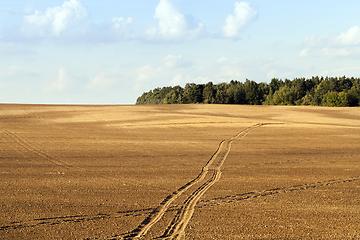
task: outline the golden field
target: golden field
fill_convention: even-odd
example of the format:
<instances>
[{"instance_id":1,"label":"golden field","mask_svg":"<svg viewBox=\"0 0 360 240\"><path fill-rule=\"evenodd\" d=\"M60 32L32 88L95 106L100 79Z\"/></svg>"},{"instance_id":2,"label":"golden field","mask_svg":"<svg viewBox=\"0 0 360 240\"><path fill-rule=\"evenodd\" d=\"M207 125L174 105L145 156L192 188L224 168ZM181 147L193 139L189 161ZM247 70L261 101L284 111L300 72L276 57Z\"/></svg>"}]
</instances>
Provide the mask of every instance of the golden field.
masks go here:
<instances>
[{"instance_id":1,"label":"golden field","mask_svg":"<svg viewBox=\"0 0 360 240\"><path fill-rule=\"evenodd\" d=\"M1 104L0 112L0 239L349 239L360 239L360 108L337 108L270 106L204 105L101 106L22 105Z\"/></svg>"}]
</instances>

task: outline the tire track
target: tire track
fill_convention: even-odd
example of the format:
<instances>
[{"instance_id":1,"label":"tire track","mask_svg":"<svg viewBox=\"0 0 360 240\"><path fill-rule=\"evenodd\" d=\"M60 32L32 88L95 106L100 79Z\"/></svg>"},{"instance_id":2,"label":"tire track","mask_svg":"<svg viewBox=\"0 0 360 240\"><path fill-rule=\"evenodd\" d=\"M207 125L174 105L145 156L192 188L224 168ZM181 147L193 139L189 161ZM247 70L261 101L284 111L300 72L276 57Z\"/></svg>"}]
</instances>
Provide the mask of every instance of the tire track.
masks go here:
<instances>
[{"instance_id":1,"label":"tire track","mask_svg":"<svg viewBox=\"0 0 360 240\"><path fill-rule=\"evenodd\" d=\"M8 130L3 130L4 133L16 142L21 146L27 150L34 153L35 154L48 161L59 166L67 168L72 167L73 167L73 165L67 162L56 158L31 145L24 140L16 134L15 133Z\"/></svg>"},{"instance_id":2,"label":"tire track","mask_svg":"<svg viewBox=\"0 0 360 240\"><path fill-rule=\"evenodd\" d=\"M200 207L209 206L214 206L222 204L233 204L239 201L260 197L264 197L282 193L288 193L294 191L300 191L325 186L356 181L360 180L359 176L346 179L340 179L294 186L278 188L260 191L245 193L202 201L198 201L208 189L220 179L221 175L221 168L231 148L231 142L238 138L243 137L248 133L257 127L268 124L258 124L244 130L234 137L229 139L223 140L219 145L217 150L207 163L202 169L200 174L195 179L181 187L175 192L169 196L160 204L166 207L159 219L150 226L147 231L168 211L177 211L176 220L174 219L171 224L162 237L163 238L173 238L174 229L180 229L175 226L179 219L189 219L182 223L181 230L183 225L185 230L187 224L190 220L195 209ZM34 219L33 221L12 223L7 226L0 227L0 230L17 229L21 228L34 227L44 225L50 225L63 224L71 222L96 221L104 219L136 216L143 215L149 215L148 219L154 217L154 213L159 213L160 206L155 209L150 208L146 209L106 214L74 216L68 216L53 218ZM43 158L60 166L64 166L61 160L55 158L31 145L14 133L7 130L2 130L6 135L10 137L20 145L30 151ZM184 193L190 188L197 184L201 184L204 180L208 173L213 172L211 178L204 183L189 196L182 205L172 205L172 202L183 193ZM128 239L132 239L132 237L139 237L139 234L133 235L135 231L130 234L120 234ZM175 195L177 195L169 204L168 201ZM71 164L66 163L65 165L72 167ZM215 160L221 155L218 162ZM246 133L242 136L238 136L244 132ZM176 237L182 236L181 234L174 236ZM54 160L61 162L52 162Z\"/></svg>"},{"instance_id":3,"label":"tire track","mask_svg":"<svg viewBox=\"0 0 360 240\"><path fill-rule=\"evenodd\" d=\"M48 225L48 226L69 223L81 222L88 221L93 221L105 219L115 218L119 218L131 216L132 217L142 215L147 215L154 209L140 209L142 210L124 211L120 211L115 213L105 214L73 216L64 216L35 219L28 221L12 222L4 226L0 226L0 231L13 230ZM2 129L3 134L8 137L28 151L33 153L38 156L58 166L68 169L77 169L84 173L85 169L71 164L67 162L50 155L43 151L30 144L22 138L17 134L9 130ZM97 176L109 180L113 182L118 182L119 178L114 177L103 174L100 174ZM139 181L135 183L139 186Z\"/></svg>"},{"instance_id":4,"label":"tire track","mask_svg":"<svg viewBox=\"0 0 360 240\"><path fill-rule=\"evenodd\" d=\"M257 124L253 126L246 129L239 133L234 137L222 141L219 148L217 152L214 156L214 160L218 157L219 153L222 153L214 168L212 177L204 183L189 196L185 201L183 205L178 212L174 218L172 222L161 238L166 239L175 239L184 237L185 229L192 217L195 210L196 205L199 200L209 188L215 184L220 179L221 175L221 168L227 157L231 149L231 144L234 140L239 139L244 137L251 131L258 127L262 126L264 124Z\"/></svg>"},{"instance_id":5,"label":"tire track","mask_svg":"<svg viewBox=\"0 0 360 240\"><path fill-rule=\"evenodd\" d=\"M62 127L58 125L55 125L47 120L34 113L34 112L28 109L27 109L24 111L38 122L42 124L57 130L64 131L66 131L75 132L68 129Z\"/></svg>"},{"instance_id":6,"label":"tire track","mask_svg":"<svg viewBox=\"0 0 360 240\"><path fill-rule=\"evenodd\" d=\"M290 193L294 191L300 191L318 188L323 187L351 182L360 181L360 176L355 176L348 178L344 179L340 179L330 180L319 182L305 184L286 187L275 188L267 190L260 191L256 191L234 195L202 201L199 203L200 207L210 206L214 206L226 204L233 204L239 201L256 198L260 197L264 197L279 194L283 194Z\"/></svg>"},{"instance_id":7,"label":"tire track","mask_svg":"<svg viewBox=\"0 0 360 240\"><path fill-rule=\"evenodd\" d=\"M200 173L197 177L180 188L172 194L165 198L155 210L134 230L123 237L126 239L138 238L146 235L153 225L157 223L163 216L173 202L176 199L190 188L197 184L201 185L189 196L182 207L182 211L178 213L172 223L173 227L170 227L171 234L180 232L178 225L186 226L192 215L196 204L201 197L214 183L220 179L221 173L220 169L230 150L231 142L239 138L244 136L254 129L263 125L264 124L257 124L243 130L234 137L221 141L216 151L202 169ZM213 174L210 179L201 184L210 170L212 168ZM117 238L121 236L113 236Z\"/></svg>"},{"instance_id":8,"label":"tire track","mask_svg":"<svg viewBox=\"0 0 360 240\"><path fill-rule=\"evenodd\" d=\"M68 216L56 217L40 218L34 219L30 221L26 221L13 222L8 225L0 227L0 231L13 230L17 230L27 228L32 228L46 225L50 226L68 223L77 223L89 221L95 221L107 219L114 219L126 217L130 217L141 216L150 212L153 209L143 209L139 210L125 211L120 211L115 213L109 214L104 214L100 213L95 215L80 215Z\"/></svg>"},{"instance_id":9,"label":"tire track","mask_svg":"<svg viewBox=\"0 0 360 240\"><path fill-rule=\"evenodd\" d=\"M30 110L26 109L28 110L25 110L27 113L33 117L38 121L45 124L46 125L52 125L50 124L42 118L35 114Z\"/></svg>"},{"instance_id":10,"label":"tire track","mask_svg":"<svg viewBox=\"0 0 360 240\"><path fill-rule=\"evenodd\" d=\"M256 191L245 193L237 194L229 196L200 201L194 208L215 207L220 205L235 204L240 201L249 200L260 197L266 197L278 194L286 194L295 191L300 191L309 190L317 188L346 183L360 181L360 176L356 176L343 179L329 180L325 181L292 186L286 187L276 188L260 191ZM32 228L40 226L49 225L49 226L70 223L79 223L89 221L98 221L108 219L112 219L141 216L150 214L155 209L151 208L132 210L124 211L120 211L115 213L105 214L100 213L95 215L82 215L66 216L43 218L39 218L27 221L12 222L4 226L0 226L0 231L15 230L27 228ZM166 211L180 211L181 207L175 204ZM106 239L125 239L126 234L121 235L115 236ZM96 238L84 238L87 239L100 239L95 237Z\"/></svg>"},{"instance_id":11,"label":"tire track","mask_svg":"<svg viewBox=\"0 0 360 240\"><path fill-rule=\"evenodd\" d=\"M71 169L76 169L81 171L84 172L87 170L83 168L78 166L74 166L74 165L50 155L47 153L41 150L30 144L23 139L15 133L8 130L2 130L5 134L16 142L21 146L27 150L48 161L61 167L68 169L73 168ZM99 174L98 176L115 182L119 181L119 178L118 178L103 174ZM131 181L138 185L142 183L141 182L135 181Z\"/></svg>"}]
</instances>

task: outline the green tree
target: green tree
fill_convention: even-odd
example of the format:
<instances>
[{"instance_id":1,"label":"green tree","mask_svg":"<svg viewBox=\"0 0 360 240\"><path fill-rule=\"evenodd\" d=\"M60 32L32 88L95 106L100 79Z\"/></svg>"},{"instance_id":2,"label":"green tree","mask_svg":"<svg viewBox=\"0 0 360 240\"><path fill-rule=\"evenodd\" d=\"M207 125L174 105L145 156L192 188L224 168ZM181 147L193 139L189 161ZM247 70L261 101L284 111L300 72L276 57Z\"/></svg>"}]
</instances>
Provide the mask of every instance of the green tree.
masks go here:
<instances>
[{"instance_id":1,"label":"green tree","mask_svg":"<svg viewBox=\"0 0 360 240\"><path fill-rule=\"evenodd\" d=\"M248 79L244 82L240 82L236 80L231 80L230 83L224 83L214 84L211 82L204 84L187 83L183 89L181 86L156 88L144 93L136 99L136 104L169 104L192 103L207 103L230 104L253 104L301 105L336 106L360 106L360 78L347 78L346 76L338 77L319 77L317 76L310 79L300 78L294 78L292 81L288 79L284 80L273 78L269 84L256 82Z\"/></svg>"},{"instance_id":2,"label":"green tree","mask_svg":"<svg viewBox=\"0 0 360 240\"><path fill-rule=\"evenodd\" d=\"M348 105L352 107L357 106L359 106L360 104L360 89L356 89L355 87L352 87L350 91L349 91L347 96L348 100Z\"/></svg>"},{"instance_id":3,"label":"green tree","mask_svg":"<svg viewBox=\"0 0 360 240\"><path fill-rule=\"evenodd\" d=\"M290 87L285 85L285 86L282 87L277 91L270 97L270 96L266 99L265 104L270 105L294 105L294 99L295 101L294 94L291 90Z\"/></svg>"},{"instance_id":4,"label":"green tree","mask_svg":"<svg viewBox=\"0 0 360 240\"><path fill-rule=\"evenodd\" d=\"M176 87L172 88L170 92L166 94L166 95L163 101L163 104L181 104L183 103L182 98L183 98L183 94L184 90L179 86L174 86Z\"/></svg>"},{"instance_id":5,"label":"green tree","mask_svg":"<svg viewBox=\"0 0 360 240\"><path fill-rule=\"evenodd\" d=\"M254 105L259 105L261 102L262 97L259 96L258 85L255 81L246 79L246 82L244 83L245 87L246 97L247 104Z\"/></svg>"},{"instance_id":6,"label":"green tree","mask_svg":"<svg viewBox=\"0 0 360 240\"><path fill-rule=\"evenodd\" d=\"M339 92L329 92L327 95L327 105L331 107L339 107L346 106L347 104L347 93L343 92L337 93Z\"/></svg>"},{"instance_id":7,"label":"green tree","mask_svg":"<svg viewBox=\"0 0 360 240\"><path fill-rule=\"evenodd\" d=\"M196 84L194 83L186 83L184 90L183 99L184 103L188 104L190 103L194 103L195 100L193 94L193 90Z\"/></svg>"},{"instance_id":8,"label":"green tree","mask_svg":"<svg viewBox=\"0 0 360 240\"><path fill-rule=\"evenodd\" d=\"M212 82L208 82L205 86L204 90L203 91L203 102L207 104L210 104L215 102L215 93L214 86Z\"/></svg>"},{"instance_id":9,"label":"green tree","mask_svg":"<svg viewBox=\"0 0 360 240\"><path fill-rule=\"evenodd\" d=\"M283 81L276 78L273 78L270 83L269 85L270 89L273 93L278 90L284 85L284 82Z\"/></svg>"},{"instance_id":10,"label":"green tree","mask_svg":"<svg viewBox=\"0 0 360 240\"><path fill-rule=\"evenodd\" d=\"M217 84L215 88L216 92L215 93L215 103L218 104L225 104L226 102L226 96L227 84L225 83L219 83L221 84Z\"/></svg>"}]
</instances>

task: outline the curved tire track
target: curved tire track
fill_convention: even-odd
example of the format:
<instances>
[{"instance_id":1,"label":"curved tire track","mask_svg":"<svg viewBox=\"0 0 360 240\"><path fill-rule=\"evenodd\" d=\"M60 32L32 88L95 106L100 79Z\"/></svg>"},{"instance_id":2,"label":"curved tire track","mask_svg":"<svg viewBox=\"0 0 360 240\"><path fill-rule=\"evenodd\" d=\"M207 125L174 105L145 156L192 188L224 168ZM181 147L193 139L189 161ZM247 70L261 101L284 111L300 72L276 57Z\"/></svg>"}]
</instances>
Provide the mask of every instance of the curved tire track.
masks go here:
<instances>
[{"instance_id":1,"label":"curved tire track","mask_svg":"<svg viewBox=\"0 0 360 240\"><path fill-rule=\"evenodd\" d=\"M161 238L168 239L175 239L184 237L186 227L191 219L193 214L195 210L196 205L199 200L210 187L220 180L221 174L221 168L227 157L231 149L231 144L234 140L239 139L244 137L251 131L258 127L262 126L264 124L257 124L253 126L245 129L239 133L234 137L222 141L219 148L214 156L213 155L212 162L214 162L217 158L220 152L222 153L214 168L212 177L204 183L191 194L185 201L183 205L164 234Z\"/></svg>"},{"instance_id":2,"label":"curved tire track","mask_svg":"<svg viewBox=\"0 0 360 240\"><path fill-rule=\"evenodd\" d=\"M186 199L180 212L176 215L169 228L165 232L163 238L170 234L173 235L179 234L184 229L191 218L196 204L203 194L216 182L220 179L221 173L221 167L225 160L230 150L231 142L244 136L254 129L265 124L257 124L247 128L240 132L234 137L221 141L216 151L202 169L199 175L194 179L183 186L163 200L160 204L137 228L123 237L126 239L138 238L146 235L153 225L157 223L163 216L173 202L176 199L190 188L197 184L201 185ZM211 168L213 168L213 174L210 179L202 183ZM222 153L222 156L218 156Z\"/></svg>"}]
</instances>

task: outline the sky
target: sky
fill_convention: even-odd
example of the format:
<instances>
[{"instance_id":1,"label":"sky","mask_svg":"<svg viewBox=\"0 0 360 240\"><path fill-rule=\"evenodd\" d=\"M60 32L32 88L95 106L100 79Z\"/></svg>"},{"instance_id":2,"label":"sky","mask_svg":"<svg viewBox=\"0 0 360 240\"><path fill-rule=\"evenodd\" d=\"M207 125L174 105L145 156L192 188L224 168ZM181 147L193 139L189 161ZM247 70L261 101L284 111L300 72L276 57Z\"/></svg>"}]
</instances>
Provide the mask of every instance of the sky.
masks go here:
<instances>
[{"instance_id":1,"label":"sky","mask_svg":"<svg viewBox=\"0 0 360 240\"><path fill-rule=\"evenodd\" d=\"M220 1L208 0L133 0L129 1L115 0L0 0L0 103L91 104L134 104L141 94L158 87L179 85L183 87L186 83L229 82L233 80L244 81L248 79L258 82L270 82L272 78L293 79L297 77L328 76L348 76L360 77L360 20L358 12L360 8L360 1L346 0L256 0L242 1L224 0Z\"/></svg>"}]
</instances>

